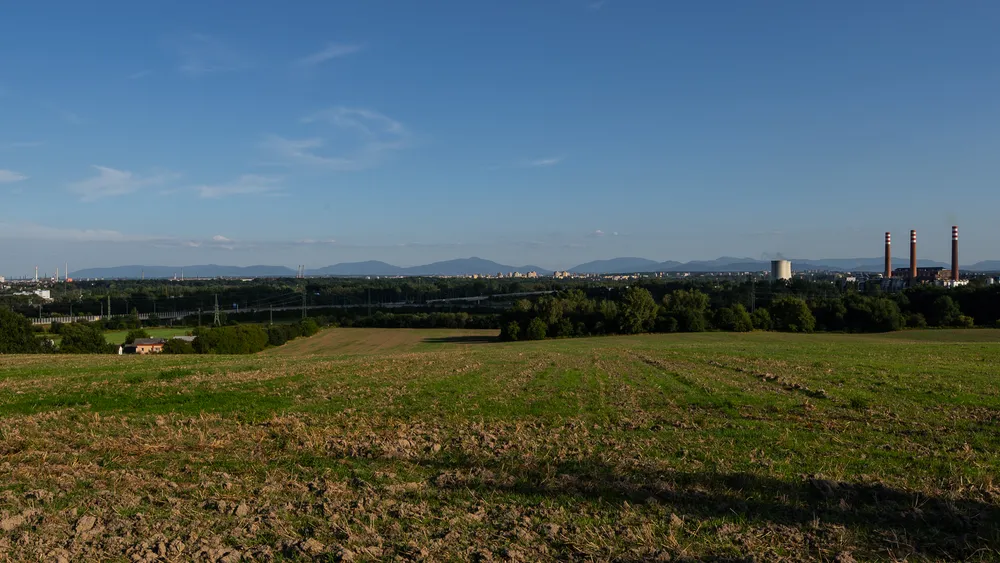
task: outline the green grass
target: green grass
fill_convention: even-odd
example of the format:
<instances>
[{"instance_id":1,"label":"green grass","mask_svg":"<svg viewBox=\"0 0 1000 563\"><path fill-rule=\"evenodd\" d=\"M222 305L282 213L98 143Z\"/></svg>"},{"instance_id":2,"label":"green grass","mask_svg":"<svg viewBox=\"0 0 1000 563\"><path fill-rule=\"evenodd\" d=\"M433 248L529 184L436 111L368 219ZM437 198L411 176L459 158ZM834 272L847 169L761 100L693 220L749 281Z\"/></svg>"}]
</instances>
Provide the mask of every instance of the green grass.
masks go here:
<instances>
[{"instance_id":1,"label":"green grass","mask_svg":"<svg viewBox=\"0 0 1000 563\"><path fill-rule=\"evenodd\" d=\"M859 560L1000 560L1000 386L1000 331L911 331L885 335L685 334L502 343L487 341L491 333L334 329L258 356L0 357L0 515L30 514L24 526L0 533L14 559L44 559L54 549L69 549L68 559L111 559L154 549L156 541L185 543L175 558L191 559L202 544L291 560L354 554L357 559L428 558L433 560L508 559L650 560L659 557L734 560L749 554L762 561L845 559L848 552ZM103 530L93 542L74 540L72 507L98 518Z\"/></svg>"},{"instance_id":2,"label":"green grass","mask_svg":"<svg viewBox=\"0 0 1000 563\"><path fill-rule=\"evenodd\" d=\"M193 330L189 327L183 327L181 328L149 328L143 329L149 334L151 338L170 338L174 336L181 336L189 334ZM105 338L109 344L123 344L129 330L121 330L119 331L109 331L105 332Z\"/></svg>"}]
</instances>

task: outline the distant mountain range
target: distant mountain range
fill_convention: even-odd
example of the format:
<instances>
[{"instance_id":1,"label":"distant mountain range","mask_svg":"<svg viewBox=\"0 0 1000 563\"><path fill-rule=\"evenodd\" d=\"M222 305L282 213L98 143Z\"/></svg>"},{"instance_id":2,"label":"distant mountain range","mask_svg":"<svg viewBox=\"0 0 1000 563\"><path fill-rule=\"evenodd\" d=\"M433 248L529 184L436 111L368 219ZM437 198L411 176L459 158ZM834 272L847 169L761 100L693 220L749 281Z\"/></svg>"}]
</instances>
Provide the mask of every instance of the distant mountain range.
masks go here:
<instances>
[{"instance_id":1,"label":"distant mountain range","mask_svg":"<svg viewBox=\"0 0 1000 563\"><path fill-rule=\"evenodd\" d=\"M415 267L401 267L378 261L370 261L338 264L317 269L306 269L306 276L452 276L517 272L526 273L533 270L541 275L553 273L548 270L531 265L523 266L509 266L476 257L444 261ZM236 266L200 265L177 267L131 265L114 267L82 269L71 273L72 278L136 279L143 277L150 279L166 279L175 277L198 278L231 277L236 278L265 277L295 277L296 270L283 266Z\"/></svg>"},{"instance_id":2,"label":"distant mountain range","mask_svg":"<svg viewBox=\"0 0 1000 563\"><path fill-rule=\"evenodd\" d=\"M476 257L437 262L421 266L401 267L378 261L343 263L305 271L308 276L432 276L493 275L499 273L536 271L541 275L552 274L551 270L532 265L522 266L510 266ZM296 271L288 267L263 265L240 267L236 266L200 265L178 267L133 265L116 267L83 269L72 273L73 278L90 278L121 279L146 277L151 279L179 277L196 278L232 277L237 278L280 277L295 277ZM592 261L567 270L573 274L601 274L663 272L736 272L769 270L771 261L748 258L724 257L708 261L694 261L683 263L672 261L661 262L637 257L624 257L607 260ZM794 271L817 270L848 272L881 272L884 266L884 258L850 258L846 259L790 259ZM991 260L960 267L966 271L993 272L1000 271L1000 260ZM928 260L918 260L919 267L950 267L950 264ZM908 268L908 258L893 259L893 268Z\"/></svg>"}]
</instances>

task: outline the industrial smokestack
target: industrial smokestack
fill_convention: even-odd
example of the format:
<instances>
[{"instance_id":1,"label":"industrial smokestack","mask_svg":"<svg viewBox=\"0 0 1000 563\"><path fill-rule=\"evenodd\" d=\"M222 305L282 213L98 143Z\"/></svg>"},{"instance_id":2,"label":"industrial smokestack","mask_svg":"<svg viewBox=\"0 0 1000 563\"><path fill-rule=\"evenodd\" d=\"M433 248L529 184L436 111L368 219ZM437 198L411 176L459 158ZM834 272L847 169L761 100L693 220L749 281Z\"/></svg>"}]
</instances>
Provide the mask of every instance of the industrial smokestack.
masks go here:
<instances>
[{"instance_id":1,"label":"industrial smokestack","mask_svg":"<svg viewBox=\"0 0 1000 563\"><path fill-rule=\"evenodd\" d=\"M959 269L958 246L958 227L953 225L952 230L952 277L950 278L954 281L959 281Z\"/></svg>"},{"instance_id":2,"label":"industrial smokestack","mask_svg":"<svg viewBox=\"0 0 1000 563\"><path fill-rule=\"evenodd\" d=\"M911 280L916 280L917 276L917 266L916 243L916 231L911 229L910 234L910 272L909 276Z\"/></svg>"},{"instance_id":3,"label":"industrial smokestack","mask_svg":"<svg viewBox=\"0 0 1000 563\"><path fill-rule=\"evenodd\" d=\"M891 237L890 232L885 232L885 269L884 276L887 278L891 278L892 274L891 255Z\"/></svg>"}]
</instances>

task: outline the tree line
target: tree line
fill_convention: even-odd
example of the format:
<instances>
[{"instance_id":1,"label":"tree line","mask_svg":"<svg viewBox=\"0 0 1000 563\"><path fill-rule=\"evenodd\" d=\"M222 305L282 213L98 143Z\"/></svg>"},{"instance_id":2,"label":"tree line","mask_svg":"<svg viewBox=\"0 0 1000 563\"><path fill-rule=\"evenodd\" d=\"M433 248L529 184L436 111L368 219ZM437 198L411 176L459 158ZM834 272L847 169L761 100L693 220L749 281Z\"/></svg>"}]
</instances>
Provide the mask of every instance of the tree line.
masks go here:
<instances>
[{"instance_id":1,"label":"tree line","mask_svg":"<svg viewBox=\"0 0 1000 563\"><path fill-rule=\"evenodd\" d=\"M229 326L193 328L192 333L195 338L192 343L182 339L167 338L162 352L169 354L252 354L273 346L280 346L295 338L312 336L320 330L321 326L317 319L307 318L297 322L265 326L253 324L234 324ZM54 345L54 339L39 335L29 319L10 310L0 308L0 354L66 353L71 354L117 354L119 345L106 342L104 323L81 321L53 326L49 331L59 336L59 345ZM138 339L151 337L137 322L126 335L125 344L132 344Z\"/></svg>"},{"instance_id":2,"label":"tree line","mask_svg":"<svg viewBox=\"0 0 1000 563\"><path fill-rule=\"evenodd\" d=\"M557 295L519 301L501 317L501 338L505 340L536 340L545 338L653 332L698 332L710 330L741 332L768 330L792 332L833 331L842 332L889 332L905 328L999 326L998 317L992 316L998 294L988 288L981 288L959 300L944 292L921 289L895 294L825 293L809 299L786 294L770 299L766 307L756 307L752 312L739 300L728 301L694 288L674 289L657 300L647 287L633 286L604 298L587 296L583 291L571 290ZM963 309L963 304L970 309L974 303L983 307L977 311ZM987 322L976 322L976 318L991 319Z\"/></svg>"}]
</instances>

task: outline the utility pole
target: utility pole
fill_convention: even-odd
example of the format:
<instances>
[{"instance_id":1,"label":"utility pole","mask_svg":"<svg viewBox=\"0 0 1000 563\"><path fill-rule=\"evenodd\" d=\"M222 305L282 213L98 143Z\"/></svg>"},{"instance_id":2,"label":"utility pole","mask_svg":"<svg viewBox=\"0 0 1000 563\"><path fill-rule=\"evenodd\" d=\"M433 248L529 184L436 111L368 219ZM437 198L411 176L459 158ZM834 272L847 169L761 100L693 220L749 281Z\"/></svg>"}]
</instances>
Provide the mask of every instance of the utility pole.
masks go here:
<instances>
[{"instance_id":1,"label":"utility pole","mask_svg":"<svg viewBox=\"0 0 1000 563\"><path fill-rule=\"evenodd\" d=\"M307 295L307 288L304 288L304 290L302 300L302 319L305 319L307 315L306 307Z\"/></svg>"},{"instance_id":2,"label":"utility pole","mask_svg":"<svg viewBox=\"0 0 1000 563\"><path fill-rule=\"evenodd\" d=\"M221 322L219 306L218 301L218 296L216 293L215 297L214 310L214 315L213 326L221 326Z\"/></svg>"},{"instance_id":3,"label":"utility pole","mask_svg":"<svg viewBox=\"0 0 1000 563\"><path fill-rule=\"evenodd\" d=\"M269 306L269 324L273 326L273 304Z\"/></svg>"},{"instance_id":4,"label":"utility pole","mask_svg":"<svg viewBox=\"0 0 1000 563\"><path fill-rule=\"evenodd\" d=\"M111 316L111 302L110 293L107 297L107 314L110 319Z\"/></svg>"},{"instance_id":5,"label":"utility pole","mask_svg":"<svg viewBox=\"0 0 1000 563\"><path fill-rule=\"evenodd\" d=\"M202 309L200 306L197 311L198 313L198 326L201 327L202 323L201 317L202 319Z\"/></svg>"}]
</instances>

